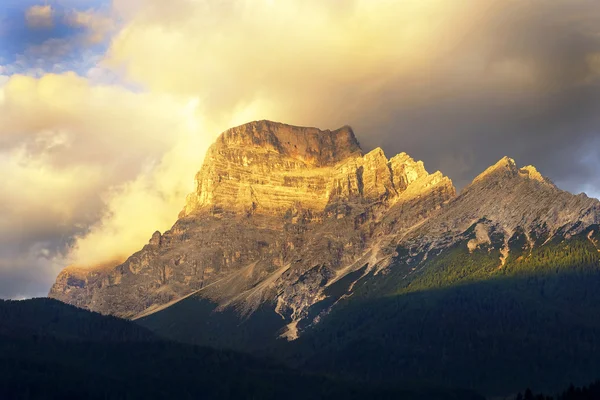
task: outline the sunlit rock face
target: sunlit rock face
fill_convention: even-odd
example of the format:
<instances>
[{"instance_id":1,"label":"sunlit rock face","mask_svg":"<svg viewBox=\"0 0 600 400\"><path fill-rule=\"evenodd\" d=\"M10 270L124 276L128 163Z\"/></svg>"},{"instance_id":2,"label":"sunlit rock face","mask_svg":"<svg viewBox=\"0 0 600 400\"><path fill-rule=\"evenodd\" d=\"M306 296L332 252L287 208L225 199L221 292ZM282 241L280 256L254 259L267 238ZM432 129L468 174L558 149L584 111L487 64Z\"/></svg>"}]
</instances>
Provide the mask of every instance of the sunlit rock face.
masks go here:
<instances>
[{"instance_id":1,"label":"sunlit rock face","mask_svg":"<svg viewBox=\"0 0 600 400\"><path fill-rule=\"evenodd\" d=\"M333 131L322 131L315 128L302 128L265 121L259 121L231 129L223 133L208 151L204 165L196 177L196 191L188 196L182 217L196 213L209 212L216 214L223 212L272 215L285 213L296 208L321 213L330 204L337 201L363 200L392 200L408 188L410 184L429 175L421 162L416 162L404 153L388 160L382 150L378 148L364 155L351 129L346 127ZM444 184L452 184L447 179Z\"/></svg>"},{"instance_id":2,"label":"sunlit rock face","mask_svg":"<svg viewBox=\"0 0 600 400\"><path fill-rule=\"evenodd\" d=\"M351 129L346 127L333 131L321 131L315 128L303 128L274 123L267 121L261 121L230 129L223 133L211 147L207 153L204 165L196 177L196 191L188 196L183 216L209 208L214 212L239 212L272 214L284 212L296 205L313 210L323 210L328 201L328 192L331 188L333 176L341 172L336 169L337 165L348 159L362 156L362 151Z\"/></svg>"},{"instance_id":3,"label":"sunlit rock face","mask_svg":"<svg viewBox=\"0 0 600 400\"><path fill-rule=\"evenodd\" d=\"M277 312L299 320L309 305L319 300L327 284L364 265L385 258L393 253L393 248L382 245L423 221L456 195L451 181L440 173L428 174L423 165L403 153L388 160L380 148L364 154L351 129L347 126L331 132L292 126L266 121L258 121L230 129L222 134L208 151L203 165L196 177L196 190L187 197L184 208L174 226L163 234L155 233L145 247L115 268L77 272L76 277L68 268L60 274L50 293L52 297L103 313L131 317L150 312L196 291L225 307L234 305L242 313L250 313L265 302L277 303Z\"/></svg>"}]
</instances>

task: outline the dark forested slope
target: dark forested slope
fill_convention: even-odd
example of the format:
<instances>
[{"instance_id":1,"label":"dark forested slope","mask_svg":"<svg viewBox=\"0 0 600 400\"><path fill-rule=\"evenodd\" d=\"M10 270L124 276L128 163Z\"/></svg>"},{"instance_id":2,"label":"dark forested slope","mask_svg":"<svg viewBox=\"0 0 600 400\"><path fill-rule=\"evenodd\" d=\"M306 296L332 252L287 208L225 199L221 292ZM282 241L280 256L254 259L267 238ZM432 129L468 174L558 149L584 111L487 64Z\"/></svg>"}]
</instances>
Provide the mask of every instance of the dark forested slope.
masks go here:
<instances>
[{"instance_id":1,"label":"dark forested slope","mask_svg":"<svg viewBox=\"0 0 600 400\"><path fill-rule=\"evenodd\" d=\"M214 312L215 306L203 299L192 297L137 322L161 334L178 340L246 350L275 357L297 368L371 382L412 384L416 382L466 387L492 395L508 395L528 386L538 390L557 391L571 383L583 384L600 376L600 293L600 254L591 239L597 237L598 227L593 226L577 235L567 238L560 234L543 245L526 248L518 231L510 241L510 253L503 268L499 268L500 249L503 245L492 232L490 243L470 252L466 243L470 237L424 260L417 257L405 262L412 249L398 248L396 260L385 273L368 273L358 280L364 269L326 288L324 299L312 306L307 321L319 321L298 326L304 333L297 341L269 340L278 315L271 313L267 307L240 321L234 310ZM351 295L343 297L353 283ZM327 316L319 320L318 316L325 312Z\"/></svg>"},{"instance_id":2,"label":"dark forested slope","mask_svg":"<svg viewBox=\"0 0 600 400\"><path fill-rule=\"evenodd\" d=\"M469 391L451 391L439 389L407 390L391 386L375 387L345 383L314 375L303 374L276 364L239 353L168 342L160 339L145 329L131 322L86 311L48 299L36 299L22 302L0 301L0 399L258 399L333 399L392 398L415 399L481 399Z\"/></svg>"}]
</instances>

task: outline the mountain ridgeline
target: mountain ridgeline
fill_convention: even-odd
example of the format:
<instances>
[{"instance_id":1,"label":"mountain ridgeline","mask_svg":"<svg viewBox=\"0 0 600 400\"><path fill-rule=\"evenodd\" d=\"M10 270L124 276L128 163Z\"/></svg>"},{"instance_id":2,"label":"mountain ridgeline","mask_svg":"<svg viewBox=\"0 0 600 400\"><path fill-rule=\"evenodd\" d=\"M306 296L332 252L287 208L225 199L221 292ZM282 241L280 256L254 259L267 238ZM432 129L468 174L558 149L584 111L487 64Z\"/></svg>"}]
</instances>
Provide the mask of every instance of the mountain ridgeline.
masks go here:
<instances>
[{"instance_id":1,"label":"mountain ridgeline","mask_svg":"<svg viewBox=\"0 0 600 400\"><path fill-rule=\"evenodd\" d=\"M481 174L458 195L450 179L439 172L429 174L422 163L403 153L388 159L380 148L364 154L349 126L331 132L260 121L227 130L212 145L196 178L196 190L188 196L180 216L169 231L155 233L145 247L115 268L67 268L59 274L49 296L90 310L132 319L160 335L185 342L248 351L273 357L299 368L373 382L424 382L476 389L489 394L508 394L528 386L541 390L556 390L573 382L582 384L600 377L600 322L596 322L600 300L600 201L560 190L532 166L519 168L511 158L504 158Z\"/></svg>"}]
</instances>

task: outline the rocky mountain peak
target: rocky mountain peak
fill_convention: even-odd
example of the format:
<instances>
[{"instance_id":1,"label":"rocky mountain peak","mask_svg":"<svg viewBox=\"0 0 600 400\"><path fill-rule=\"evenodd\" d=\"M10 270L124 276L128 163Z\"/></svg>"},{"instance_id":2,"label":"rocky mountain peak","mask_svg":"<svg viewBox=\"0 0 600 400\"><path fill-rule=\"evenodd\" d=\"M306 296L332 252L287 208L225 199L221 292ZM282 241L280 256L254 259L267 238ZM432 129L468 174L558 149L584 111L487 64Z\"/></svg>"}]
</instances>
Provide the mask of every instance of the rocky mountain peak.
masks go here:
<instances>
[{"instance_id":1,"label":"rocky mountain peak","mask_svg":"<svg viewBox=\"0 0 600 400\"><path fill-rule=\"evenodd\" d=\"M556 236L565 238L600 223L600 202L583 196L574 196L555 187L532 166L520 168L506 156L482 173L458 197L451 180L438 171L429 175L422 162L402 153L388 159L380 147L364 155L351 129L346 127L331 131L291 126L268 121L257 121L225 131L210 148L196 177L196 189L187 198L184 210L171 229L153 234L147 245L118 265L102 270L65 270L58 277L49 296L92 310L124 317L142 317L173 306L187 298L209 303L212 316L222 312L245 318L260 310L271 316L278 335L293 340L323 317L341 300L350 298L355 287L373 279L385 285L390 276L400 279L391 286L416 278L428 264L447 250L462 246L467 255L488 247L488 254L497 256L498 271L514 255L512 243L518 239L531 249ZM313 307L325 307L316 314Z\"/></svg>"},{"instance_id":2,"label":"rocky mountain peak","mask_svg":"<svg viewBox=\"0 0 600 400\"><path fill-rule=\"evenodd\" d=\"M264 120L252 122L229 129L220 135L213 147L213 151L219 151L243 148L248 151L261 153L268 152L274 152L286 157L303 162L309 166L322 166L333 165L350 157L362 156L362 151L351 127L347 126L331 131L308 127L300 127Z\"/></svg>"},{"instance_id":3,"label":"rocky mountain peak","mask_svg":"<svg viewBox=\"0 0 600 400\"><path fill-rule=\"evenodd\" d=\"M494 225L499 231L503 231L507 241L511 235L518 230L535 237L551 237L559 231L571 231L577 233L586 227L600 222L600 202L583 196L577 196L559 189L548 179L544 177L532 166L519 168L513 159L505 156L495 164L486 169L449 204L438 217L424 224L416 234L429 237L437 235L456 234L465 231L476 222L484 217L488 224Z\"/></svg>"},{"instance_id":4,"label":"rocky mountain peak","mask_svg":"<svg viewBox=\"0 0 600 400\"><path fill-rule=\"evenodd\" d=\"M495 164L488 168L476 177L471 185L471 186L479 184L489 185L490 184L498 184L502 185L505 181L510 181L516 179L523 179L533 181L551 188L558 190L558 189L551 180L545 177L532 165L519 168L513 159L508 157L503 157Z\"/></svg>"},{"instance_id":5,"label":"rocky mountain peak","mask_svg":"<svg viewBox=\"0 0 600 400\"><path fill-rule=\"evenodd\" d=\"M421 178L429 175L425 168L422 161L416 161L406 153L403 152L389 159L390 168L392 172L395 187L404 190L412 183Z\"/></svg>"},{"instance_id":6,"label":"rocky mountain peak","mask_svg":"<svg viewBox=\"0 0 600 400\"><path fill-rule=\"evenodd\" d=\"M518 175L519 170L515 162L512 158L505 156L496 163L488 168L474 179L473 182L474 183L480 182L488 180L499 180L505 178L512 178Z\"/></svg>"},{"instance_id":7,"label":"rocky mountain peak","mask_svg":"<svg viewBox=\"0 0 600 400\"><path fill-rule=\"evenodd\" d=\"M364 155L350 127L346 126L333 131L314 128L297 127L268 121L256 121L225 131L208 151L203 165L196 177L196 190L188 196L182 216L203 212L218 214L230 212L245 215L260 214L283 215L292 210L304 210L320 213L332 202L365 200L369 201L388 200L396 197L415 181L429 175L421 162L416 162L405 153L388 160L381 148L377 148ZM443 184L452 186L450 180L444 180ZM443 182L439 179L432 181L436 184Z\"/></svg>"},{"instance_id":8,"label":"rocky mountain peak","mask_svg":"<svg viewBox=\"0 0 600 400\"><path fill-rule=\"evenodd\" d=\"M553 188L557 187L547 178L541 175L541 174L535 167L531 165L519 168L513 159L508 157L504 157L495 164L488 168L474 179L472 184L487 182L488 183L501 183L504 181L519 178L523 178L537 182Z\"/></svg>"},{"instance_id":9,"label":"rocky mountain peak","mask_svg":"<svg viewBox=\"0 0 600 400\"><path fill-rule=\"evenodd\" d=\"M323 210L328 203L332 176L340 172L339 165L363 156L360 146L351 128L347 126L332 131L305 127L298 127L264 120L248 123L225 131L209 149L202 167L196 177L196 190L188 196L182 215L204 211L215 213L229 212L245 214L283 214L292 208L302 208L312 210Z\"/></svg>"}]
</instances>

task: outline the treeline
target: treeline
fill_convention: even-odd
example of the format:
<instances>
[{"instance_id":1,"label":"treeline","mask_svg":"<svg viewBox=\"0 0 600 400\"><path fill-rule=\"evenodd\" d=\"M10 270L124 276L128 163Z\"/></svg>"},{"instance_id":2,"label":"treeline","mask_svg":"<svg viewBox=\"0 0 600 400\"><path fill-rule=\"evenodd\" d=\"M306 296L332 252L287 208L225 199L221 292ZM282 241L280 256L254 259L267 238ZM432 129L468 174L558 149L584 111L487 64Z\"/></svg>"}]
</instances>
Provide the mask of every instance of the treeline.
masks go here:
<instances>
[{"instance_id":1,"label":"treeline","mask_svg":"<svg viewBox=\"0 0 600 400\"><path fill-rule=\"evenodd\" d=\"M597 269L600 265L600 254L591 241L588 240L585 233L564 241L559 239L545 245L536 247L530 254L528 251L522 253L517 257L512 256L503 272L509 275L526 273L531 274L566 271L575 272L585 272L591 269Z\"/></svg>"},{"instance_id":2,"label":"treeline","mask_svg":"<svg viewBox=\"0 0 600 400\"><path fill-rule=\"evenodd\" d=\"M529 388L523 393L518 393L514 400L596 400L600 399L600 380L598 380L588 386L580 387L576 387L572 385L564 392L556 396L552 396L541 394L534 394Z\"/></svg>"}]
</instances>

